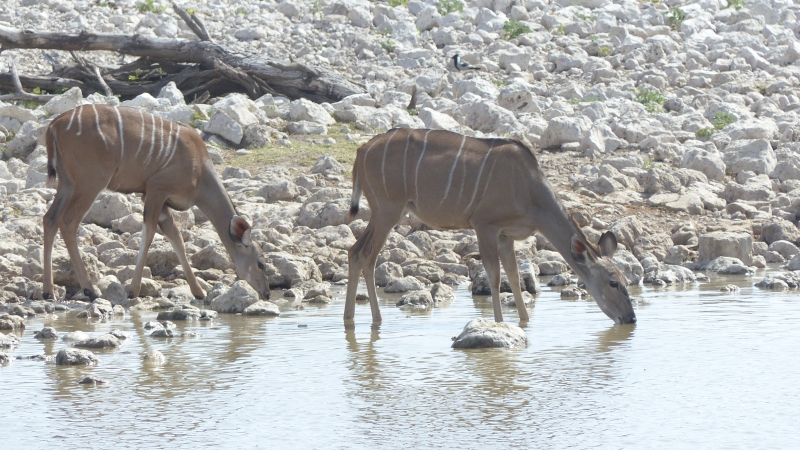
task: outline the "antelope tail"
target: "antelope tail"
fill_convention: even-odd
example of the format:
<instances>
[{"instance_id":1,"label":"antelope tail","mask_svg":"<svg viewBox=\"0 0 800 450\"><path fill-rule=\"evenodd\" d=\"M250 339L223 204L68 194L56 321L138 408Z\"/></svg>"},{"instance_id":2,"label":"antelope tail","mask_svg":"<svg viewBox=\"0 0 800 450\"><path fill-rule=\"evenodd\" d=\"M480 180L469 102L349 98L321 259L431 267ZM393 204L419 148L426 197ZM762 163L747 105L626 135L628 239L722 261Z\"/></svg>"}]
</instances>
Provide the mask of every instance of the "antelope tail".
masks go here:
<instances>
[{"instance_id":1,"label":"antelope tail","mask_svg":"<svg viewBox=\"0 0 800 450\"><path fill-rule=\"evenodd\" d=\"M55 165L55 159L58 153L57 142L54 127L48 127L46 133L47 170L47 186L51 186L55 185L57 176Z\"/></svg>"},{"instance_id":2,"label":"antelope tail","mask_svg":"<svg viewBox=\"0 0 800 450\"><path fill-rule=\"evenodd\" d=\"M351 198L351 206L349 212L348 218L348 222L352 221L355 218L359 211L359 205L362 193L362 190L358 178L357 174L357 170L354 166L353 175L353 190Z\"/></svg>"}]
</instances>

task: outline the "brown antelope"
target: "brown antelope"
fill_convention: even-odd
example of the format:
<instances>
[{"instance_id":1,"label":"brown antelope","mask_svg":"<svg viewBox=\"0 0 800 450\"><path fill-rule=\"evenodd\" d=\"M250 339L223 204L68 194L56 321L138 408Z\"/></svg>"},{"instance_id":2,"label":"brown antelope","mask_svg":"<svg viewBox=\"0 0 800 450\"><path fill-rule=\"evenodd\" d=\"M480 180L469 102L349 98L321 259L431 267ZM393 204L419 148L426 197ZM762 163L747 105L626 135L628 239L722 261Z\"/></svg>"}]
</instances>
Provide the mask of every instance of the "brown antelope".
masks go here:
<instances>
[{"instance_id":1,"label":"brown antelope","mask_svg":"<svg viewBox=\"0 0 800 450\"><path fill-rule=\"evenodd\" d=\"M52 250L56 232L60 230L84 293L92 299L98 296L80 256L76 238L78 226L101 191L106 188L121 193L142 193L144 202L142 238L134 275L129 286L129 296L138 297L148 250L158 226L173 246L194 296L203 299L206 294L193 274L186 255L182 236L173 219L171 209L185 210L195 205L209 218L234 263L238 277L245 280L264 298L269 298L269 286L257 245L250 241L250 224L238 215L213 166L202 138L190 127L133 108L99 105L84 105L55 117L47 129L46 136L48 182L58 181L57 193L43 219L44 233L44 298L53 297Z\"/></svg>"},{"instance_id":2,"label":"brown antelope","mask_svg":"<svg viewBox=\"0 0 800 450\"><path fill-rule=\"evenodd\" d=\"M419 129L395 129L375 137L358 149L354 166L350 218L357 214L362 191L366 197L372 212L367 228L349 251L349 275L344 316L346 322L353 320L358 281L362 270L366 281L374 323L381 323L374 278L376 260L390 231L407 211L412 212L428 225L445 229L473 228L476 233L482 261L490 282L495 321L503 321L499 294L501 261L508 277L521 321L527 321L529 316L521 295L518 268L514 250L514 241L524 239L537 230L549 240L583 281L603 312L617 323L634 323L636 318L626 287L627 281L610 259L618 245L612 232L603 233L598 247L590 243L577 225L567 214L551 189L532 151L519 141L507 139L477 139L446 131Z\"/></svg>"}]
</instances>

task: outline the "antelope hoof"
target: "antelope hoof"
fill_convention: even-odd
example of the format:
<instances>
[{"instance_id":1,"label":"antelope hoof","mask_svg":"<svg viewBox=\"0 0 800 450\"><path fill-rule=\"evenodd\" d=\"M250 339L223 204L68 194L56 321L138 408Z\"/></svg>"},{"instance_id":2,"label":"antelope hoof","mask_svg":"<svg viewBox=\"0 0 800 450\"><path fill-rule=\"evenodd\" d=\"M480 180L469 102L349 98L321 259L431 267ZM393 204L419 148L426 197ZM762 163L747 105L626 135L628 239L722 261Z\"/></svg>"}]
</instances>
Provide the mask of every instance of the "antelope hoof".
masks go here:
<instances>
[{"instance_id":1,"label":"antelope hoof","mask_svg":"<svg viewBox=\"0 0 800 450\"><path fill-rule=\"evenodd\" d=\"M53 294L51 293L43 293L42 296L44 300L49 300L53 299Z\"/></svg>"},{"instance_id":2,"label":"antelope hoof","mask_svg":"<svg viewBox=\"0 0 800 450\"><path fill-rule=\"evenodd\" d=\"M193 292L194 297L199 300L200 300L204 299L207 295L205 291L201 289L199 292Z\"/></svg>"},{"instance_id":3,"label":"antelope hoof","mask_svg":"<svg viewBox=\"0 0 800 450\"><path fill-rule=\"evenodd\" d=\"M93 290L87 288L85 289L84 290L84 295L90 299L92 302L101 296L93 291Z\"/></svg>"},{"instance_id":4,"label":"antelope hoof","mask_svg":"<svg viewBox=\"0 0 800 450\"><path fill-rule=\"evenodd\" d=\"M131 299L138 297L131 291L128 291L127 296L130 300Z\"/></svg>"}]
</instances>

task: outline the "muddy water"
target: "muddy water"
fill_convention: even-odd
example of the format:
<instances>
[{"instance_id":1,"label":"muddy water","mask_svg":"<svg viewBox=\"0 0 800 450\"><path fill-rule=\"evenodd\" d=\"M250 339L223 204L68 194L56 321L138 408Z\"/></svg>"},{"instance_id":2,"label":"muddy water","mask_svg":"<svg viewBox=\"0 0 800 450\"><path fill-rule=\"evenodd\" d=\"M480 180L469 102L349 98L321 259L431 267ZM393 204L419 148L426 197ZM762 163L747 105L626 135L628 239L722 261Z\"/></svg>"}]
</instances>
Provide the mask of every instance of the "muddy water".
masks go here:
<instances>
[{"instance_id":1,"label":"muddy water","mask_svg":"<svg viewBox=\"0 0 800 450\"><path fill-rule=\"evenodd\" d=\"M381 303L385 322L379 329L371 328L368 304L356 307L356 329L346 332L341 322L343 302L339 299L327 308L288 309L277 319L223 316L212 324L178 324L179 330L199 333L195 338L155 339L142 329L143 322L155 319L155 313L134 314L112 322L90 322L63 315L55 320L31 320L14 356L53 355L66 344L38 342L32 334L47 323L61 332L80 330L97 333L119 328L133 335L117 351L97 352L102 360L98 367L63 367L22 359L0 369L2 418L0 422L1 448L42 448L52 445L74 448L153 448L176 444L183 448L535 448L788 448L797 444L800 409L800 295L767 293L752 287L752 280L720 277L691 288L633 288L632 294L647 301L638 307L638 325L613 326L592 301L564 301L549 287L538 297L526 331L532 343L526 350L450 350L451 340L471 317L493 317L489 299L472 297L462 287L453 303L426 313L404 313L393 306L394 296ZM143 364L143 355L150 349L161 350L169 360L160 368ZM108 385L92 387L75 383L88 374L108 380ZM743 287L738 295L723 295L718 288L731 282ZM516 319L514 310L505 310L507 320Z\"/></svg>"}]
</instances>

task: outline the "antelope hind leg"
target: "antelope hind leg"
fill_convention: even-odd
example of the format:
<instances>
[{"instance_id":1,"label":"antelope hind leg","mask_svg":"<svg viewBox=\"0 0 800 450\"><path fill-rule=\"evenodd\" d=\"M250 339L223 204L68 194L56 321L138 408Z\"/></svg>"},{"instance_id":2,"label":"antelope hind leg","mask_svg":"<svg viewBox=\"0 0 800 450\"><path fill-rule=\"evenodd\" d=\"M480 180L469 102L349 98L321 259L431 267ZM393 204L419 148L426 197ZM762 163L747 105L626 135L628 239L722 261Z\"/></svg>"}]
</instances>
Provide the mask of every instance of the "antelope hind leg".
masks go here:
<instances>
[{"instance_id":1,"label":"antelope hind leg","mask_svg":"<svg viewBox=\"0 0 800 450\"><path fill-rule=\"evenodd\" d=\"M202 299L207 295L198 282L193 272L186 255L184 242L180 231L174 221L171 209L163 205L159 219L158 224L162 232L167 238L171 244L181 264L192 293L198 299Z\"/></svg>"},{"instance_id":2,"label":"antelope hind leg","mask_svg":"<svg viewBox=\"0 0 800 450\"><path fill-rule=\"evenodd\" d=\"M520 321L528 322L529 318L528 312L523 299L521 289L519 271L514 250L514 240L500 234L498 241L498 247L499 255L509 281L517 308Z\"/></svg>"},{"instance_id":3,"label":"antelope hind leg","mask_svg":"<svg viewBox=\"0 0 800 450\"><path fill-rule=\"evenodd\" d=\"M372 233L372 227L370 222L364 232L350 249L348 253L348 283L345 301L344 316L344 321L349 322L354 319L355 307L355 301L357 293L357 289L360 276L362 272L361 264L363 260L360 255L361 250Z\"/></svg>"}]
</instances>

